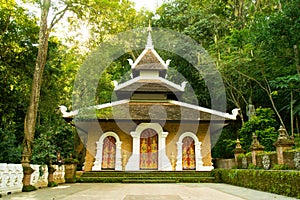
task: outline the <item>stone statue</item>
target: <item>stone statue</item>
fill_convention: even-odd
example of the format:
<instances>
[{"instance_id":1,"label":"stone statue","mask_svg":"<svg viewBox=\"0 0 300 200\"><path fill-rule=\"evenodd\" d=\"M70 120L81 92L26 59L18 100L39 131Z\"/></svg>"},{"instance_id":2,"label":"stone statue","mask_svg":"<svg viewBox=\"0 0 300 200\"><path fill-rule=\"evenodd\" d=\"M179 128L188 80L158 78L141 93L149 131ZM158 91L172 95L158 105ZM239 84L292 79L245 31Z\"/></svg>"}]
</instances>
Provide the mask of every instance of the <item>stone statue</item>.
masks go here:
<instances>
[{"instance_id":1,"label":"stone statue","mask_svg":"<svg viewBox=\"0 0 300 200\"><path fill-rule=\"evenodd\" d=\"M256 114L255 110L255 106L252 104L252 100L250 99L249 98L249 103L246 108L247 112L248 120L251 120Z\"/></svg>"}]
</instances>

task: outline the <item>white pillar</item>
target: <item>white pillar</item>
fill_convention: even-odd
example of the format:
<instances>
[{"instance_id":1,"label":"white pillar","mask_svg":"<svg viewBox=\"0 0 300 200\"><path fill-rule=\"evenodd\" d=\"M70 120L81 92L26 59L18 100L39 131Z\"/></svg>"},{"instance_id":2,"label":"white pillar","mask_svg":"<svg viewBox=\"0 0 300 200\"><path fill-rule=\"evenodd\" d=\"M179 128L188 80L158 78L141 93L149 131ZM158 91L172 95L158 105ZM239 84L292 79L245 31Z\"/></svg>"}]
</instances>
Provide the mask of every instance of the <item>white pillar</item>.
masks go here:
<instances>
[{"instance_id":1,"label":"white pillar","mask_svg":"<svg viewBox=\"0 0 300 200\"><path fill-rule=\"evenodd\" d=\"M133 147L132 154L129 159L125 167L125 171L135 171L139 170L139 166L140 144L140 134L138 134L138 133L134 131L130 133L133 139Z\"/></svg>"},{"instance_id":2,"label":"white pillar","mask_svg":"<svg viewBox=\"0 0 300 200\"><path fill-rule=\"evenodd\" d=\"M202 156L201 151L201 142L195 142L195 154L196 158L195 156L196 166L196 171L200 171L203 166Z\"/></svg>"},{"instance_id":3,"label":"white pillar","mask_svg":"<svg viewBox=\"0 0 300 200\"><path fill-rule=\"evenodd\" d=\"M177 152L176 171L182 171L182 144L183 144L181 141L176 143L177 145Z\"/></svg>"},{"instance_id":4,"label":"white pillar","mask_svg":"<svg viewBox=\"0 0 300 200\"><path fill-rule=\"evenodd\" d=\"M115 170L122 170L122 163L121 146L122 142L116 142L116 156L115 160L116 158L115 166Z\"/></svg>"},{"instance_id":5,"label":"white pillar","mask_svg":"<svg viewBox=\"0 0 300 200\"><path fill-rule=\"evenodd\" d=\"M94 164L92 168L92 171L97 171L101 170L102 166L102 155L103 145L103 141L100 141L96 142L96 152L97 150Z\"/></svg>"},{"instance_id":6,"label":"white pillar","mask_svg":"<svg viewBox=\"0 0 300 200\"><path fill-rule=\"evenodd\" d=\"M158 170L166 170L171 171L172 169L171 163L166 154L166 138L168 134L168 132L160 132L162 133L158 133L158 138L159 142L158 149L159 147L158 156Z\"/></svg>"}]
</instances>

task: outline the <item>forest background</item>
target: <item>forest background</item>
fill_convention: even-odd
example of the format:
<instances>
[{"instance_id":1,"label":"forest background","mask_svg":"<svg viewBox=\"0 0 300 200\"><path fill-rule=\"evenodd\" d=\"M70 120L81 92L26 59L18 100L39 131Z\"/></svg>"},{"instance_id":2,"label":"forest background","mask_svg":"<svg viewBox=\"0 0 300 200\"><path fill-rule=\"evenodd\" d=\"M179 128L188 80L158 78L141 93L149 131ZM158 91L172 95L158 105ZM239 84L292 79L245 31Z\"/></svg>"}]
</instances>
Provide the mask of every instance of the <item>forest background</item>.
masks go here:
<instances>
[{"instance_id":1,"label":"forest background","mask_svg":"<svg viewBox=\"0 0 300 200\"><path fill-rule=\"evenodd\" d=\"M59 13L63 5L67 5L68 11L52 29L49 37L47 57L41 83L40 96L34 135L32 163L43 164L55 159L58 151L65 159L71 154L83 163L84 148L74 129L63 120L57 108L60 105L65 105L72 111L72 99L73 85L77 72L85 58L103 42L115 34L136 28L147 28L150 20L152 27L171 29L191 37L204 47L214 61L223 79L226 89L228 113L234 108L241 108L238 121L225 128L213 149L213 158L232 158L236 140L239 137L246 151L251 143L252 134L256 133L268 152L274 150L273 142L277 139L279 126L283 125L296 142L295 148L299 148L300 100L300 58L299 54L300 38L300 0L281 1L277 0L205 0L201 1L189 0L177 0L165 2L154 13L143 9L136 12L133 2L125 0L98 0L94 1L84 0L61 0L53 2L50 12ZM39 9L39 1L29 0L24 2L11 0L0 0L0 90L1 94L0 107L0 162L20 164L24 138L24 120L29 107L33 76L38 53L40 18L31 10ZM170 67L184 75L196 93L199 105L210 108L210 98L208 90L203 79L190 64L178 56L157 50L164 60L171 59ZM106 71L101 75L95 104L110 102L113 88L112 80L119 80L130 68L127 58L136 58L142 50L125 54L108 67ZM256 115L249 120L249 104L256 107Z\"/></svg>"}]
</instances>

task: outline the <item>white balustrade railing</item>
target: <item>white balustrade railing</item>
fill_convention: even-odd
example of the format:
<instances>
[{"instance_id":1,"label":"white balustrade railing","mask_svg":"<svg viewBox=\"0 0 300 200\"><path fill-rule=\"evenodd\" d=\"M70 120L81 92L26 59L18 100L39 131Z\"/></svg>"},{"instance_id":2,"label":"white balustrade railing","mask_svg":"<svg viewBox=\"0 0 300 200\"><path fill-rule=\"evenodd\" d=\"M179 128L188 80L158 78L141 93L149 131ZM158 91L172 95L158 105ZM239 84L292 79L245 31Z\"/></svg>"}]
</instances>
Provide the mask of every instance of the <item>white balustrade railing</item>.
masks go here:
<instances>
[{"instance_id":1,"label":"white balustrade railing","mask_svg":"<svg viewBox=\"0 0 300 200\"><path fill-rule=\"evenodd\" d=\"M30 167L35 171L31 174L30 181L30 185L36 186L38 182L40 172L39 171L39 167L40 165L35 164L31 164Z\"/></svg>"},{"instance_id":2,"label":"white balustrade railing","mask_svg":"<svg viewBox=\"0 0 300 200\"><path fill-rule=\"evenodd\" d=\"M21 164L12 164L0 163L0 196L5 195L17 192L21 192L22 190L23 185L22 181L23 177L23 169Z\"/></svg>"},{"instance_id":3,"label":"white balustrade railing","mask_svg":"<svg viewBox=\"0 0 300 200\"><path fill-rule=\"evenodd\" d=\"M43 187L47 187L48 185L48 166L46 165L41 165L39 169L41 170L40 175L38 181L38 185L36 187L40 188Z\"/></svg>"},{"instance_id":4,"label":"white balustrade railing","mask_svg":"<svg viewBox=\"0 0 300 200\"><path fill-rule=\"evenodd\" d=\"M47 187L48 183L48 169L47 165L43 165L31 164L31 168L35 170L31 175L31 177L30 184L36 187L37 188Z\"/></svg>"},{"instance_id":5,"label":"white balustrade railing","mask_svg":"<svg viewBox=\"0 0 300 200\"><path fill-rule=\"evenodd\" d=\"M51 165L55 168L53 169L56 169L53 175L53 177L54 181L60 184L63 183L65 183L65 177L64 179L65 171L65 166L63 165Z\"/></svg>"},{"instance_id":6,"label":"white balustrade railing","mask_svg":"<svg viewBox=\"0 0 300 200\"><path fill-rule=\"evenodd\" d=\"M0 197L9 194L22 191L23 183L22 184L23 176L23 168L21 164L14 164L0 163ZM31 174L31 177L30 184L36 187L37 188L47 187L48 183L48 166L46 165L42 165L30 164L31 168L35 171ZM65 166L63 165L59 166L57 165L53 165L53 166L56 170L53 175L54 181L58 183L65 183L65 177L64 179L65 171Z\"/></svg>"}]
</instances>

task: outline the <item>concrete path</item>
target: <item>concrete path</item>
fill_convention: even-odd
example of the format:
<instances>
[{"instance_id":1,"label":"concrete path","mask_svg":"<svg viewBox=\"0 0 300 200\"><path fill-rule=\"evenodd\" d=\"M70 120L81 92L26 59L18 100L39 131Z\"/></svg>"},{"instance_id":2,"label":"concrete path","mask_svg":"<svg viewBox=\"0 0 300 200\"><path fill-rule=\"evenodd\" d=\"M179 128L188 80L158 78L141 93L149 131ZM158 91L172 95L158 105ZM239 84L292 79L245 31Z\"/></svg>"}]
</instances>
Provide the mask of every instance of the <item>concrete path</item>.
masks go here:
<instances>
[{"instance_id":1,"label":"concrete path","mask_svg":"<svg viewBox=\"0 0 300 200\"><path fill-rule=\"evenodd\" d=\"M244 188L225 184L202 183L200 184L190 183L182 184L184 183L172 184L138 184L102 183L77 183L73 184L64 184L57 187L40 189L33 192L12 194L1 198L0 199L7 200L7 199L16 200L97 200L172 200L240 200L244 199L259 200L270 200L274 199L279 200L284 200L295 199L277 195Z\"/></svg>"}]
</instances>

